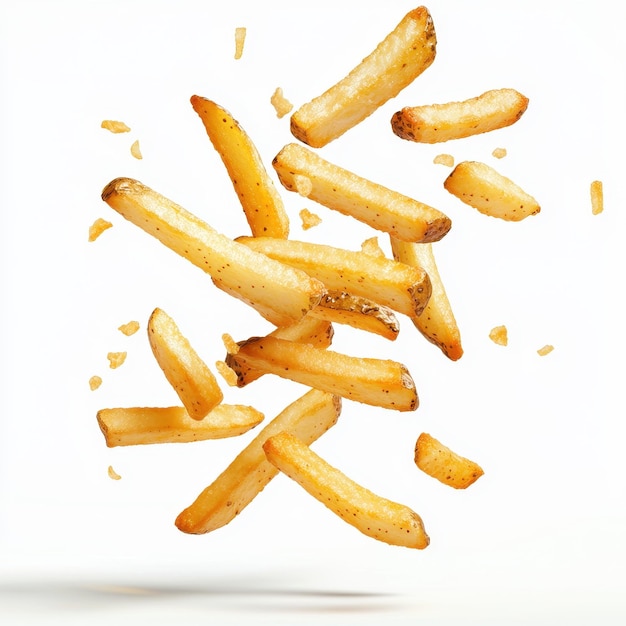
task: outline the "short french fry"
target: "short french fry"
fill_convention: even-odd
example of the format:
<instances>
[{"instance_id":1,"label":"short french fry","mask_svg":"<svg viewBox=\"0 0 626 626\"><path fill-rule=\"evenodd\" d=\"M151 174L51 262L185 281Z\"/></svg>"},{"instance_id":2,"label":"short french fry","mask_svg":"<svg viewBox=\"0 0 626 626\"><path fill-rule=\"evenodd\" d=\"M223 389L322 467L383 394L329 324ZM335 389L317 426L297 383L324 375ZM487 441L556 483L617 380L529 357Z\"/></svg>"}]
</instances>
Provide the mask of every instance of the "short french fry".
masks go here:
<instances>
[{"instance_id":1,"label":"short french fry","mask_svg":"<svg viewBox=\"0 0 626 626\"><path fill-rule=\"evenodd\" d=\"M484 474L482 468L474 462L457 454L427 433L422 433L418 438L415 449L415 463L423 472L447 485L457 489L465 489Z\"/></svg>"},{"instance_id":2,"label":"short french fry","mask_svg":"<svg viewBox=\"0 0 626 626\"><path fill-rule=\"evenodd\" d=\"M370 299L397 312L405 314L410 317L421 314L431 295L431 285L429 276L423 269L409 266L394 260L382 257L375 257L361 251L351 251L322 244L262 237L239 237L237 241L260 253L305 272L326 286L327 291L347 292Z\"/></svg>"},{"instance_id":3,"label":"short french fry","mask_svg":"<svg viewBox=\"0 0 626 626\"><path fill-rule=\"evenodd\" d=\"M257 149L246 132L227 110L211 100L195 95L191 99L191 104L203 123L209 138L222 160L241 203L253 236L288 237L289 221L280 196L266 170Z\"/></svg>"},{"instance_id":4,"label":"short french fry","mask_svg":"<svg viewBox=\"0 0 626 626\"><path fill-rule=\"evenodd\" d=\"M406 506L379 496L355 482L338 469L332 466L309 448L307 444L290 433L283 432L267 439L263 446L267 459L283 473L296 482L315 498L346 522L368 536L392 545L420 549L426 548L429 544L429 538L419 515Z\"/></svg>"},{"instance_id":5,"label":"short french fry","mask_svg":"<svg viewBox=\"0 0 626 626\"><path fill-rule=\"evenodd\" d=\"M336 423L341 411L341 400L337 396L316 390L310 390L286 408L266 426L236 457L232 462L217 478L213 483L203 490L193 503L179 514L176 520L176 525L182 532L194 534L206 533L226 525L248 505L279 471L267 460L262 447L268 438L282 431L291 432L307 443L312 443Z\"/></svg>"},{"instance_id":6,"label":"short french fry","mask_svg":"<svg viewBox=\"0 0 626 626\"><path fill-rule=\"evenodd\" d=\"M219 233L205 222L175 203L136 180L125 178L119 178L110 182L102 192L102 199L124 217L209 274L217 286L256 309L267 320L278 326L289 325L302 318L306 312L318 304L325 291L323 284L309 277L306 273L269 259L265 255L257 253Z\"/></svg>"},{"instance_id":7,"label":"short french fry","mask_svg":"<svg viewBox=\"0 0 626 626\"><path fill-rule=\"evenodd\" d=\"M227 355L227 363L237 374L241 364L325 391L359 402L400 411L414 411L418 405L418 398L413 379L405 366L395 361L351 356L301 343L267 336L260 338L253 338L240 345L238 351Z\"/></svg>"},{"instance_id":8,"label":"short french fry","mask_svg":"<svg viewBox=\"0 0 626 626\"><path fill-rule=\"evenodd\" d=\"M392 130L397 136L407 140L430 144L467 137L499 129L514 124L526 111L529 99L512 88L488 90L479 96L463 101L410 107L406 107L394 114L391 121Z\"/></svg>"},{"instance_id":9,"label":"short french fry","mask_svg":"<svg viewBox=\"0 0 626 626\"><path fill-rule=\"evenodd\" d=\"M472 161L465 161L458 164L444 182L444 188L465 203L486 215L509 221L519 221L529 216L540 212L540 207L536 200L512 181L484 163Z\"/></svg>"},{"instance_id":10,"label":"short french fry","mask_svg":"<svg viewBox=\"0 0 626 626\"><path fill-rule=\"evenodd\" d=\"M436 35L432 19L427 9L423 6L410 11L384 40L344 78L318 97L300 107L291 117L291 132L299 140L315 148L322 147L365 119L384 103L394 97L432 64L436 54Z\"/></svg>"},{"instance_id":11,"label":"short french fry","mask_svg":"<svg viewBox=\"0 0 626 626\"><path fill-rule=\"evenodd\" d=\"M202 419L223 400L223 394L214 375L203 360L198 355L172 318L161 309L156 308L151 315L148 324L148 337L154 355L165 376L176 392L191 418L198 420Z\"/></svg>"},{"instance_id":12,"label":"short french fry","mask_svg":"<svg viewBox=\"0 0 626 626\"><path fill-rule=\"evenodd\" d=\"M310 181L311 187L308 198L342 214L350 216L376 229L390 234L401 240L417 242L436 241L442 238L451 228L451 220L440 211L414 199L369 180L327 161L311 150L298 144L292 143L286 145L273 160L273 165L283 186L290 191L297 191L297 176L304 176Z\"/></svg>"},{"instance_id":13,"label":"short french fry","mask_svg":"<svg viewBox=\"0 0 626 626\"><path fill-rule=\"evenodd\" d=\"M140 407L103 409L97 412L97 420L108 447L139 445L143 444L182 443L238 436L248 431L260 423L264 418L263 414L252 407L239 405L219 404L202 420L191 419L184 407Z\"/></svg>"},{"instance_id":14,"label":"short french fry","mask_svg":"<svg viewBox=\"0 0 626 626\"><path fill-rule=\"evenodd\" d=\"M418 244L402 242L392 237L391 242L392 251L395 259L408 265L420 267L428 273L431 282L432 290L431 296L423 312L418 316L412 316L411 319L418 330L431 342L440 348L447 357L454 361L458 360L463 355L460 332L434 258L432 243Z\"/></svg>"}]
</instances>

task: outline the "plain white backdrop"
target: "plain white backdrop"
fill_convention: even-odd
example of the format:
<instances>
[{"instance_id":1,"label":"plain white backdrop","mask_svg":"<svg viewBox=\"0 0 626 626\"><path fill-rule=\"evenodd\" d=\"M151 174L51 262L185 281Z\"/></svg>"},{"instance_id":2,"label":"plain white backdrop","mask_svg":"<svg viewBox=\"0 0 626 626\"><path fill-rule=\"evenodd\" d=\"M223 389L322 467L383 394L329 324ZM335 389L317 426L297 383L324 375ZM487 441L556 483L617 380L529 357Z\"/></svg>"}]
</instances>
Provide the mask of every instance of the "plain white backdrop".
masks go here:
<instances>
[{"instance_id":1,"label":"plain white backdrop","mask_svg":"<svg viewBox=\"0 0 626 626\"><path fill-rule=\"evenodd\" d=\"M188 99L196 92L228 108L252 137L271 171L271 159L291 138L288 117L278 120L268 100L278 85L297 107L349 72L415 5L407 1L359 2L232 1L227 8L195 1L9 2L0 5L1 392L0 397L0 617L8 623L109 623L118 618L144 623L327 623L550 624L624 623L626 491L623 482L623 246L625 194L621 183L626 52L616 2L429 2L439 44L434 64L395 99L319 153L338 164L441 209L453 219L453 229L434 249L462 334L465 356L452 364L403 318L396 343L337 327L334 350L403 361L414 375L421 403L416 413L394 413L345 401L340 423L314 445L317 452L376 493L408 504L423 517L432 544L423 552L390 547L360 535L281 475L230 525L204 537L184 536L172 525L175 518L254 435L193 444L107 449L94 417L99 407L170 404L178 401L150 354L144 325L156 305L170 313L209 365L223 357L222 332L240 339L271 330L252 310L215 289L207 276L116 215L99 199L103 186L116 176L135 176L233 237L249 232L232 186ZM390 130L389 117L402 106L464 99L496 87L514 87L530 98L529 108L517 125L478 137L428 147L399 140ZM515 225L486 217L457 201L441 186L450 169L432 162L439 152L489 163L537 197L542 213ZM425 430L483 466L486 474L466 492L454 492L419 472L412 461L415 439ZM374 231L281 189L291 220L291 237L357 248ZM265 377L242 391L224 386L226 401L253 404L270 419L305 390L297 384ZM604 181L606 212L592 216L588 187L595 178ZM114 224L97 242L87 243L88 226L100 216ZM305 206L324 218L320 227L304 232L297 214ZM132 132L116 136L100 128L102 119L123 119ZM509 347L495 346L487 336L493 325L509 327ZM243 58L233 60L235 27L248 27ZM125 338L116 327L134 318L142 323L140 333ZM106 353L127 350L125 366L110 371ZM131 142L139 139L144 159L129 155ZM535 351L549 342L556 350L542 359ZM92 393L87 380L96 373L104 380ZM496 146L509 151L502 161L490 156ZM113 482L106 473L110 464L123 478Z\"/></svg>"}]
</instances>

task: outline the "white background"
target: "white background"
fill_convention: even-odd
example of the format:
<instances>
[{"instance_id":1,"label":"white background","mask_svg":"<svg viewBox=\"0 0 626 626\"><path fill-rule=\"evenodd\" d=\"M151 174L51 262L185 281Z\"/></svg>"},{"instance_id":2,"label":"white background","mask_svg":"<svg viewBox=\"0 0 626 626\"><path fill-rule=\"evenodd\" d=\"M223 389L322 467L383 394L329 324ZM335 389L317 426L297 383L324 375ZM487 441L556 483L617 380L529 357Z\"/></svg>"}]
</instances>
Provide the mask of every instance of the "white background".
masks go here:
<instances>
[{"instance_id":1,"label":"white background","mask_svg":"<svg viewBox=\"0 0 626 626\"><path fill-rule=\"evenodd\" d=\"M144 325L156 305L170 313L209 365L223 357L222 332L240 339L271 330L252 310L215 289L207 276L118 216L99 199L103 186L115 176L135 176L233 237L249 232L232 186L188 99L195 92L227 107L252 137L271 171L271 158L291 138L288 117L278 120L268 98L278 85L296 106L321 93L367 55L413 5L406 1L228 2L158 1L46 2L8 0L0 5L1 392L0 397L0 622L12 623L108 624L124 618L151 624L207 623L458 624L619 624L626 618L625 491L623 477L623 248L625 195L620 181L624 143L625 57L619 3L432 0L429 5L438 35L437 59L429 69L394 100L320 152L331 161L441 209L453 219L453 229L434 249L462 334L465 356L451 363L403 318L396 343L337 327L333 349L356 355L396 359L410 367L422 402L416 413L395 413L346 401L340 423L314 445L316 452L380 495L406 503L422 515L432 543L424 552L388 547L349 527L283 476L277 478L232 524L206 536L185 536L172 521L254 435L203 443L107 449L94 417L99 407L176 404L177 399L151 356ZM402 141L390 132L389 118L401 106L465 99L496 87L514 87L530 98L530 108L514 127L434 147ZM491 164L539 199L543 211L519 224L487 218L449 195L441 186L450 169L432 162L441 151ZM281 189L291 220L291 237L357 248L374 231ZM483 466L486 474L467 491L455 492L418 471L413 462L414 440L425 430ZM271 418L305 391L298 384L266 377L242 391L224 386L227 402L251 403ZM592 216L588 187L594 178L604 181L606 212ZM97 242L87 243L88 226L100 216L115 224ZM303 232L297 213L306 206L324 218L320 227ZM102 119L123 119L132 132L116 136L100 128ZM495 346L487 336L493 325L509 328L509 347ZM244 57L233 60L236 26L248 27ZM106 353L126 349L129 358L119 370L109 370ZM116 328L133 318L142 322L141 332L126 338ZM87 379L97 373L105 380L99 390L90 392ZM128 150L138 138L145 158L138 162ZM543 359L535 351L548 342L556 349ZM500 162L490 155L497 146L509 151ZM107 476L109 464L123 477L117 482Z\"/></svg>"}]
</instances>

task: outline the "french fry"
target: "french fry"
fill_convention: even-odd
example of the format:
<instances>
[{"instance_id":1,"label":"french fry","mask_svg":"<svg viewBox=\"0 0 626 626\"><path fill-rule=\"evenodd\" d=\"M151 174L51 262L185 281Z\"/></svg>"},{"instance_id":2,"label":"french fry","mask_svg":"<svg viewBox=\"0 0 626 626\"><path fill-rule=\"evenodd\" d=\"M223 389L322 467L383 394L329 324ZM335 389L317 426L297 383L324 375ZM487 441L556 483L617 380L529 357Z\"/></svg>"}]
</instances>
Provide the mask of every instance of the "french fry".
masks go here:
<instances>
[{"instance_id":1,"label":"french fry","mask_svg":"<svg viewBox=\"0 0 626 626\"><path fill-rule=\"evenodd\" d=\"M324 159L310 149L295 143L285 145L273 160L273 165L283 186L290 191L298 191L297 176L303 176L310 181L310 190L306 197L331 209L352 217L376 229L390 234L401 240L417 242L436 241L442 238L451 228L451 220L440 211L414 199L357 175Z\"/></svg>"},{"instance_id":2,"label":"french fry","mask_svg":"<svg viewBox=\"0 0 626 626\"><path fill-rule=\"evenodd\" d=\"M209 274L217 286L256 309L263 317L277 326L289 325L300 319L312 308L318 304L325 291L324 285L301 271L272 260L226 237L188 211L138 181L127 178L117 178L109 183L102 192L102 199L124 217Z\"/></svg>"},{"instance_id":3,"label":"french fry","mask_svg":"<svg viewBox=\"0 0 626 626\"><path fill-rule=\"evenodd\" d=\"M198 355L172 318L161 309L157 308L151 314L148 324L148 335L151 348L154 355L167 380L173 387L191 418L198 420L202 419L223 400L223 394L214 375L203 360Z\"/></svg>"},{"instance_id":4,"label":"french fry","mask_svg":"<svg viewBox=\"0 0 626 626\"><path fill-rule=\"evenodd\" d=\"M479 96L460 102L452 102L411 107L405 107L393 115L391 122L393 132L402 139L430 144L468 137L502 128L514 124L526 111L529 99L514 89L506 88L487 91Z\"/></svg>"},{"instance_id":5,"label":"french fry","mask_svg":"<svg viewBox=\"0 0 626 626\"><path fill-rule=\"evenodd\" d=\"M184 407L138 407L101 409L97 414L97 420L108 447L169 443L182 443L239 436L256 426L264 419L264 415L252 407L240 405L219 404L202 420L196 420L190 417Z\"/></svg>"},{"instance_id":6,"label":"french fry","mask_svg":"<svg viewBox=\"0 0 626 626\"><path fill-rule=\"evenodd\" d=\"M431 295L431 285L429 276L423 269L409 266L394 260L382 257L375 257L361 251L351 251L322 244L262 237L239 237L237 241L260 253L305 272L326 286L327 291L347 292L370 299L397 312L412 316L421 315Z\"/></svg>"},{"instance_id":7,"label":"french fry","mask_svg":"<svg viewBox=\"0 0 626 626\"><path fill-rule=\"evenodd\" d=\"M465 203L486 215L509 221L519 221L529 216L540 212L540 207L536 200L512 181L484 163L472 161L465 161L458 164L444 182L444 188Z\"/></svg>"},{"instance_id":8,"label":"french fry","mask_svg":"<svg viewBox=\"0 0 626 626\"><path fill-rule=\"evenodd\" d=\"M365 119L384 103L393 98L431 65L436 55L436 35L432 19L427 9L423 6L410 11L376 48L373 52L364 59L345 77L321 95L300 107L291 117L291 132L299 140L315 148L322 147Z\"/></svg>"},{"instance_id":9,"label":"french fry","mask_svg":"<svg viewBox=\"0 0 626 626\"><path fill-rule=\"evenodd\" d=\"M408 370L403 364L390 360L356 357L292 341L267 336L250 339L240 344L237 353L228 353L226 362L239 376L239 368L241 364L359 402L400 411L414 411L419 404L414 382Z\"/></svg>"},{"instance_id":10,"label":"french fry","mask_svg":"<svg viewBox=\"0 0 626 626\"><path fill-rule=\"evenodd\" d=\"M222 159L244 211L253 236L287 237L289 232L289 221L280 196L266 170L257 149L246 132L227 110L211 100L195 95L191 99L192 106L201 119L211 142Z\"/></svg>"},{"instance_id":11,"label":"french fry","mask_svg":"<svg viewBox=\"0 0 626 626\"><path fill-rule=\"evenodd\" d=\"M474 462L457 454L427 433L422 433L418 438L415 449L415 463L423 472L445 484L456 489L465 489L481 477L484 473L481 467Z\"/></svg>"},{"instance_id":12,"label":"french fry","mask_svg":"<svg viewBox=\"0 0 626 626\"><path fill-rule=\"evenodd\" d=\"M279 471L267 460L262 446L268 438L284 430L291 433L308 443L312 443L336 423L341 411L341 401L339 397L316 390L310 390L286 408L266 426L262 430L235 458L213 483L203 490L193 503L179 514L175 523L182 532L194 534L206 533L226 525L248 505Z\"/></svg>"},{"instance_id":13,"label":"french fry","mask_svg":"<svg viewBox=\"0 0 626 626\"><path fill-rule=\"evenodd\" d=\"M315 498L346 522L368 536L392 545L420 549L426 548L430 543L420 516L408 507L382 497L365 488L351 479L338 469L332 466L309 448L307 444L291 433L282 432L267 439L263 446L267 459L283 473L296 482Z\"/></svg>"},{"instance_id":14,"label":"french fry","mask_svg":"<svg viewBox=\"0 0 626 626\"><path fill-rule=\"evenodd\" d=\"M412 322L425 338L440 348L447 357L454 361L458 360L463 354L460 332L434 258L432 243L418 244L403 242L391 237L391 247L395 259L410 266L420 267L428 273L431 282L432 290L431 296L422 313L418 316L411 316Z\"/></svg>"}]
</instances>

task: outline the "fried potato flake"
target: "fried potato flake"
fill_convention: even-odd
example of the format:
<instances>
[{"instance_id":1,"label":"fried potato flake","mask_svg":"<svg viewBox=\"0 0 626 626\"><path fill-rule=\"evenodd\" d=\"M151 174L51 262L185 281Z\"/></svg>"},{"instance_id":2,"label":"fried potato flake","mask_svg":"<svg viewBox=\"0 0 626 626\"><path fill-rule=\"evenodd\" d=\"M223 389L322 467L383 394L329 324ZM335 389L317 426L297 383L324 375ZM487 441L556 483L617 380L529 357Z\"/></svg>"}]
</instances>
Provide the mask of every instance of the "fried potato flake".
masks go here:
<instances>
[{"instance_id":1,"label":"fried potato flake","mask_svg":"<svg viewBox=\"0 0 626 626\"><path fill-rule=\"evenodd\" d=\"M112 227L113 225L112 223L102 218L97 218L91 226L90 225L89 232L88 241L91 242L95 241L104 231Z\"/></svg>"},{"instance_id":2,"label":"fried potato flake","mask_svg":"<svg viewBox=\"0 0 626 626\"><path fill-rule=\"evenodd\" d=\"M316 214L305 208L300 211L299 214L302 224L302 229L306 231L312 228L321 224L322 220L320 216Z\"/></svg>"},{"instance_id":3,"label":"fried potato flake","mask_svg":"<svg viewBox=\"0 0 626 626\"><path fill-rule=\"evenodd\" d=\"M597 215L603 212L604 208L603 193L603 185L602 181L595 180L591 183L590 188L590 192L592 212L593 215Z\"/></svg>"},{"instance_id":4,"label":"fried potato flake","mask_svg":"<svg viewBox=\"0 0 626 626\"><path fill-rule=\"evenodd\" d=\"M234 57L237 61L242 57L247 33L247 27L235 27L235 49Z\"/></svg>"},{"instance_id":5,"label":"fried potato flake","mask_svg":"<svg viewBox=\"0 0 626 626\"><path fill-rule=\"evenodd\" d=\"M237 373L232 370L224 361L216 361L215 363L216 369L225 381L230 387L237 387Z\"/></svg>"},{"instance_id":6,"label":"fried potato flake","mask_svg":"<svg viewBox=\"0 0 626 626\"><path fill-rule=\"evenodd\" d=\"M410 11L384 40L344 78L321 95L300 107L291 117L291 132L299 140L315 148L323 147L369 116L384 103L394 97L432 64L436 53L436 36L433 21L427 9L423 6Z\"/></svg>"},{"instance_id":7,"label":"fried potato flake","mask_svg":"<svg viewBox=\"0 0 626 626\"><path fill-rule=\"evenodd\" d=\"M116 369L122 365L125 361L127 356L127 352L123 351L119 352L110 352L107 354L107 358L109 361L109 365L111 369Z\"/></svg>"},{"instance_id":8,"label":"fried potato flake","mask_svg":"<svg viewBox=\"0 0 626 626\"><path fill-rule=\"evenodd\" d=\"M507 150L504 148L498 147L500 148L496 148L492 151L492 155L494 158L501 159L507 156Z\"/></svg>"},{"instance_id":9,"label":"fried potato flake","mask_svg":"<svg viewBox=\"0 0 626 626\"><path fill-rule=\"evenodd\" d=\"M449 167L453 167L455 162L453 155L443 153L445 154L440 154L436 156L433 160L433 164L440 164Z\"/></svg>"},{"instance_id":10,"label":"fried potato flake","mask_svg":"<svg viewBox=\"0 0 626 626\"><path fill-rule=\"evenodd\" d=\"M119 480L122 478L114 469L111 465L109 465L107 470L109 478L113 480Z\"/></svg>"},{"instance_id":11,"label":"fried potato flake","mask_svg":"<svg viewBox=\"0 0 626 626\"><path fill-rule=\"evenodd\" d=\"M124 122L112 120L103 120L101 124L101 128L105 129L115 134L128 132L132 129L127 126Z\"/></svg>"},{"instance_id":12,"label":"fried potato flake","mask_svg":"<svg viewBox=\"0 0 626 626\"><path fill-rule=\"evenodd\" d=\"M276 112L277 118L282 118L291 112L293 108L293 104L286 98L284 96L282 88L278 87L273 93L270 100L272 105Z\"/></svg>"},{"instance_id":13,"label":"fried potato flake","mask_svg":"<svg viewBox=\"0 0 626 626\"><path fill-rule=\"evenodd\" d=\"M94 391L100 387L102 383L103 382L101 377L96 375L95 375L91 377L90 376L89 383L90 390Z\"/></svg>"},{"instance_id":14,"label":"fried potato flake","mask_svg":"<svg viewBox=\"0 0 626 626\"><path fill-rule=\"evenodd\" d=\"M127 336L131 336L137 332L140 328L140 324L137 320L133 320L129 322L121 325L117 328L123 334Z\"/></svg>"},{"instance_id":15,"label":"fried potato flake","mask_svg":"<svg viewBox=\"0 0 626 626\"><path fill-rule=\"evenodd\" d=\"M263 448L268 461L306 490L311 495L346 522L354 527L365 535L392 545L421 549L425 548L430 544L421 517L408 507L379 496L356 482L312 451L307 444L289 432L282 432L267 439Z\"/></svg>"},{"instance_id":16,"label":"fried potato flake","mask_svg":"<svg viewBox=\"0 0 626 626\"><path fill-rule=\"evenodd\" d=\"M504 346L508 346L508 328L504 325L500 325L493 328L492 329L489 334L489 338L498 345Z\"/></svg>"},{"instance_id":17,"label":"fried potato flake","mask_svg":"<svg viewBox=\"0 0 626 626\"><path fill-rule=\"evenodd\" d=\"M365 254L376 257L381 258L385 258L385 254L380 246L379 242L378 237L372 237L363 241L361 245L361 251Z\"/></svg>"},{"instance_id":18,"label":"fried potato flake","mask_svg":"<svg viewBox=\"0 0 626 626\"><path fill-rule=\"evenodd\" d=\"M135 140L132 144L130 148L131 155L135 158L139 160L143 158L139 142L138 140Z\"/></svg>"},{"instance_id":19,"label":"fried potato flake","mask_svg":"<svg viewBox=\"0 0 626 626\"><path fill-rule=\"evenodd\" d=\"M541 348L537 350L538 355L541 356L545 356L552 352L554 350L554 346L549 344L547 344Z\"/></svg>"}]
</instances>

